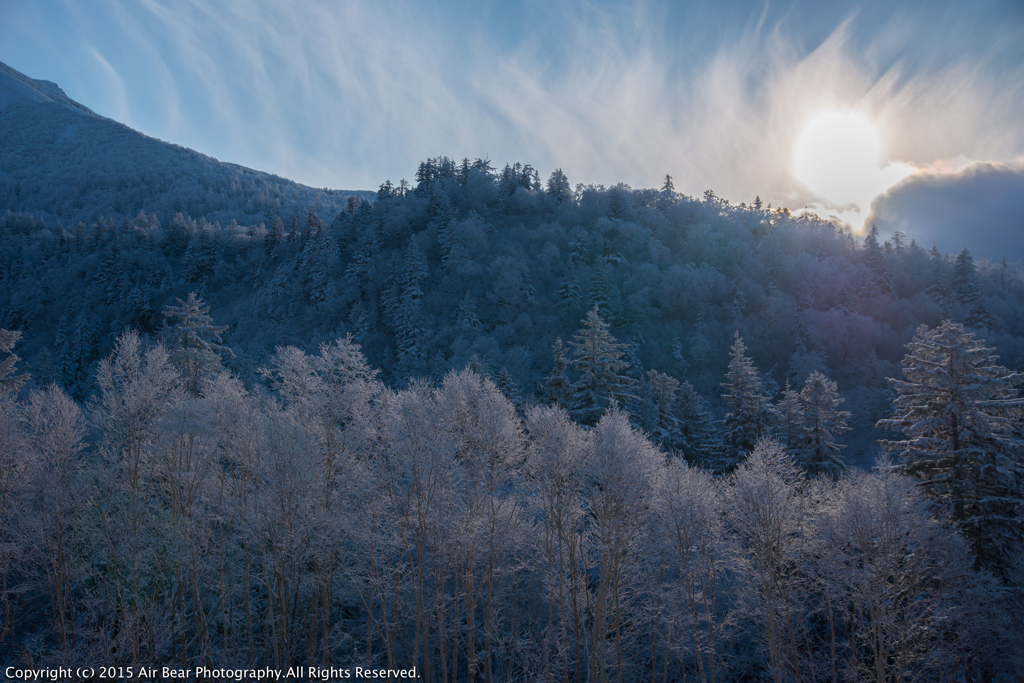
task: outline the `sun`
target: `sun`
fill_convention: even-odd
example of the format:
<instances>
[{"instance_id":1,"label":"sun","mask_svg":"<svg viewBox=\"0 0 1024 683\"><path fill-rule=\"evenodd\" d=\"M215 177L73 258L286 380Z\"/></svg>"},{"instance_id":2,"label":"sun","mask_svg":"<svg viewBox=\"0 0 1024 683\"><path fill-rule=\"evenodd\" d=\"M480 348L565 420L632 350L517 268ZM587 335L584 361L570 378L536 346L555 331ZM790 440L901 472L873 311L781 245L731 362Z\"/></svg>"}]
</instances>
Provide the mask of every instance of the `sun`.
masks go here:
<instances>
[{"instance_id":1,"label":"sun","mask_svg":"<svg viewBox=\"0 0 1024 683\"><path fill-rule=\"evenodd\" d=\"M792 171L795 177L828 208L864 215L868 210L872 199L906 176L911 168L903 164L882 164L885 148L884 140L877 126L867 117L854 111L828 110L819 113L806 122L793 149Z\"/></svg>"}]
</instances>

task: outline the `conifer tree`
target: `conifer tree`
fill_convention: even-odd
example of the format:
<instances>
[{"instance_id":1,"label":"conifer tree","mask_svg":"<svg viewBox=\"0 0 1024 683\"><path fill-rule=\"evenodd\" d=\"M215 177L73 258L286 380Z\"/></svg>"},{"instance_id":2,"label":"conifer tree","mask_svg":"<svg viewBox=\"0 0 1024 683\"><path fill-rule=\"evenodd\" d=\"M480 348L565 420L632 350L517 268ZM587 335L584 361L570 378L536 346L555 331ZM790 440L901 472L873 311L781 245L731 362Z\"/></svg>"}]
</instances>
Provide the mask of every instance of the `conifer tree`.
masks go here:
<instances>
[{"instance_id":1,"label":"conifer tree","mask_svg":"<svg viewBox=\"0 0 1024 683\"><path fill-rule=\"evenodd\" d=\"M547 184L547 193L552 196L560 203L570 201L573 197L573 191L569 181L561 169L556 169L549 178Z\"/></svg>"},{"instance_id":2,"label":"conifer tree","mask_svg":"<svg viewBox=\"0 0 1024 683\"><path fill-rule=\"evenodd\" d=\"M659 193L656 204L658 209L665 211L676 202L676 196L674 188L674 184L671 175L666 175L664 181L663 185Z\"/></svg>"},{"instance_id":3,"label":"conifer tree","mask_svg":"<svg viewBox=\"0 0 1024 683\"><path fill-rule=\"evenodd\" d=\"M621 373L629 366L622 358L627 345L616 342L614 337L608 331L609 325L601 317L596 306L588 313L583 328L574 335L575 341L570 343L575 355L571 362L579 377L573 388L571 413L578 422L594 426L613 400L625 405L632 397L631 391L635 381Z\"/></svg>"},{"instance_id":4,"label":"conifer tree","mask_svg":"<svg viewBox=\"0 0 1024 683\"><path fill-rule=\"evenodd\" d=\"M671 447L676 447L682 438L681 423L677 415L679 380L652 369L646 372L653 392L655 407L655 414L650 434L652 441Z\"/></svg>"},{"instance_id":5,"label":"conifer tree","mask_svg":"<svg viewBox=\"0 0 1024 683\"><path fill-rule=\"evenodd\" d=\"M571 312L575 311L582 306L582 296L581 291L576 279L574 266L571 263L566 269L565 275L557 291L559 302Z\"/></svg>"},{"instance_id":6,"label":"conifer tree","mask_svg":"<svg viewBox=\"0 0 1024 683\"><path fill-rule=\"evenodd\" d=\"M566 351L560 336L552 346L554 361L551 373L546 377L540 387L541 394L548 403L568 408L571 402L572 392L572 385L567 374L567 368Z\"/></svg>"},{"instance_id":7,"label":"conifer tree","mask_svg":"<svg viewBox=\"0 0 1024 683\"><path fill-rule=\"evenodd\" d=\"M711 469L721 469L725 456L725 448L713 414L706 399L699 394L689 382L682 381L679 388L678 412L681 421L682 441L681 448L687 460L692 463L698 463Z\"/></svg>"},{"instance_id":8,"label":"conifer tree","mask_svg":"<svg viewBox=\"0 0 1024 683\"><path fill-rule=\"evenodd\" d=\"M849 411L840 410L839 405L845 400L839 397L837 385L820 372L815 372L809 375L799 396L803 420L802 431L799 446L801 460L811 475L824 474L836 479L846 467L840 457L841 450L846 446L836 443L836 437L850 430L847 423L851 415Z\"/></svg>"},{"instance_id":9,"label":"conifer tree","mask_svg":"<svg viewBox=\"0 0 1024 683\"><path fill-rule=\"evenodd\" d=\"M455 314L455 326L460 334L475 335L483 330L483 325L477 314L476 307L476 302L474 298L471 294L466 294Z\"/></svg>"},{"instance_id":10,"label":"conifer tree","mask_svg":"<svg viewBox=\"0 0 1024 683\"><path fill-rule=\"evenodd\" d=\"M511 403L518 413L522 413L524 406L522 394L517 383L508 369L503 366L499 372L495 382L496 387Z\"/></svg>"},{"instance_id":11,"label":"conifer tree","mask_svg":"<svg viewBox=\"0 0 1024 683\"><path fill-rule=\"evenodd\" d=\"M899 466L903 473L921 479L921 488L961 525L982 561L993 565L1024 538L1024 467L1019 427L1023 404L1017 389L1024 377L996 364L997 356L961 324L947 321L933 330L920 327L903 361L903 379L889 379L896 393L894 417L878 421L877 427L902 432L903 440L882 440L882 445L899 453L902 460Z\"/></svg>"},{"instance_id":12,"label":"conifer tree","mask_svg":"<svg viewBox=\"0 0 1024 683\"><path fill-rule=\"evenodd\" d=\"M864 240L865 263L871 272L872 276L872 284L876 290L887 294L893 292L893 276L886 263L878 237L878 228L874 224Z\"/></svg>"},{"instance_id":13,"label":"conifer tree","mask_svg":"<svg viewBox=\"0 0 1024 683\"><path fill-rule=\"evenodd\" d=\"M769 398L766 393L758 371L750 358L745 355L746 347L737 331L734 344L731 348L731 358L725 380L721 385L723 392L722 396L730 408L725 418L725 430L724 439L734 463L741 461L752 449L769 424L770 413Z\"/></svg>"},{"instance_id":14,"label":"conifer tree","mask_svg":"<svg viewBox=\"0 0 1024 683\"><path fill-rule=\"evenodd\" d=\"M777 426L777 436L780 442L790 451L796 448L804 420L804 414L800 399L800 393L791 388L788 378L777 408L778 421Z\"/></svg>"},{"instance_id":15,"label":"conifer tree","mask_svg":"<svg viewBox=\"0 0 1024 683\"><path fill-rule=\"evenodd\" d=\"M953 294L959 303L967 309L967 314L964 320L966 326L981 329L987 329L992 327L992 318L984 301L975 263L968 250L964 248L957 258L955 263L952 280Z\"/></svg>"},{"instance_id":16,"label":"conifer tree","mask_svg":"<svg viewBox=\"0 0 1024 683\"><path fill-rule=\"evenodd\" d=\"M221 354L234 355L222 342L221 335L228 326L217 326L209 315L210 307L194 292L190 292L186 301L177 299L178 305L165 308L163 314L171 323L165 326L164 335L171 363L182 377L184 390L196 398L201 395L204 384L222 369Z\"/></svg>"},{"instance_id":17,"label":"conifer tree","mask_svg":"<svg viewBox=\"0 0 1024 683\"><path fill-rule=\"evenodd\" d=\"M980 284L978 279L976 266L973 257L965 247L956 259L952 279L953 292L958 302L969 309L981 296Z\"/></svg>"},{"instance_id":18,"label":"conifer tree","mask_svg":"<svg viewBox=\"0 0 1024 683\"><path fill-rule=\"evenodd\" d=\"M11 331L4 329L0 329L0 351L9 355L0 362L0 390L12 392L16 391L28 378L26 374L13 375L15 365L20 358L12 351L23 334L19 331Z\"/></svg>"}]
</instances>

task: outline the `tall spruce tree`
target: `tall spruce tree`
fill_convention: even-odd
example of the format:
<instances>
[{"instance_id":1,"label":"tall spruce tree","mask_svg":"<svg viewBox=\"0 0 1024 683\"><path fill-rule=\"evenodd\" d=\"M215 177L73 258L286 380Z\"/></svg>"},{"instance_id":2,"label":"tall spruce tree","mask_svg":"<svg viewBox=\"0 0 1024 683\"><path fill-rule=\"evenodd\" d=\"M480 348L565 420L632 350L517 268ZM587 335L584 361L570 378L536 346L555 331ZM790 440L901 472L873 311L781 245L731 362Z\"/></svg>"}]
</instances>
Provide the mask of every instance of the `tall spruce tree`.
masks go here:
<instances>
[{"instance_id":1,"label":"tall spruce tree","mask_svg":"<svg viewBox=\"0 0 1024 683\"><path fill-rule=\"evenodd\" d=\"M566 408L570 407L572 394L572 384L567 374L567 367L566 352L561 338L559 336L552 347L553 351L553 365L551 373L544 379L539 388L542 396L547 402Z\"/></svg>"},{"instance_id":2,"label":"tall spruce tree","mask_svg":"<svg viewBox=\"0 0 1024 683\"><path fill-rule=\"evenodd\" d=\"M993 320L984 300L975 262L969 251L965 247L955 261L952 282L953 293L957 300L967 311L964 322L968 327L980 329L991 329Z\"/></svg>"},{"instance_id":3,"label":"tall spruce tree","mask_svg":"<svg viewBox=\"0 0 1024 683\"><path fill-rule=\"evenodd\" d=\"M746 356L746 347L737 331L734 344L731 348L731 358L724 381L721 385L723 390L722 397L729 406L730 410L725 417L725 429L724 440L734 465L743 459L754 447L758 439L770 424L771 412L768 396L764 388L760 375L751 358Z\"/></svg>"},{"instance_id":4,"label":"tall spruce tree","mask_svg":"<svg viewBox=\"0 0 1024 683\"><path fill-rule=\"evenodd\" d=\"M21 331L11 331L4 329L0 329L0 352L10 354L0 362L0 390L12 392L16 391L28 378L26 374L14 375L14 367L20 358L14 353L13 349L22 336Z\"/></svg>"},{"instance_id":5,"label":"tall spruce tree","mask_svg":"<svg viewBox=\"0 0 1024 683\"><path fill-rule=\"evenodd\" d=\"M164 327L164 336L171 364L176 368L182 378L185 391L196 398L202 394L204 384L222 369L221 354L234 355L222 342L221 334L227 330L227 326L217 326L209 315L210 307L194 292L190 292L186 301L177 299L177 306L170 306L164 309L163 314L169 321Z\"/></svg>"},{"instance_id":6,"label":"tall spruce tree","mask_svg":"<svg viewBox=\"0 0 1024 683\"><path fill-rule=\"evenodd\" d=\"M996 364L997 356L961 324L947 321L935 329L920 327L903 361L903 379L889 379L896 393L894 417L878 421L877 427L902 432L903 440L882 440L883 446L898 452L901 458L900 471L921 480L921 488L962 526L982 562L994 566L1024 539L1024 464L1019 424L1024 404L1017 389L1024 377Z\"/></svg>"},{"instance_id":7,"label":"tall spruce tree","mask_svg":"<svg viewBox=\"0 0 1024 683\"><path fill-rule=\"evenodd\" d=\"M844 399L839 396L837 385L820 372L815 372L809 375L799 396L803 421L800 438L799 449L800 460L809 473L814 475L823 474L836 479L846 467L840 457L841 451L846 446L835 442L837 437L849 431L848 422L852 413L838 408Z\"/></svg>"},{"instance_id":8,"label":"tall spruce tree","mask_svg":"<svg viewBox=\"0 0 1024 683\"><path fill-rule=\"evenodd\" d=\"M665 447L678 448L682 439L682 425L677 414L678 402L679 381L668 375L652 369L647 372L654 399L654 413L650 432L650 436L653 441Z\"/></svg>"},{"instance_id":9,"label":"tall spruce tree","mask_svg":"<svg viewBox=\"0 0 1024 683\"><path fill-rule=\"evenodd\" d=\"M575 341L569 343L575 355L571 362L579 378L573 386L571 414L579 423L587 425L595 425L613 401L626 406L632 397L631 391L636 381L622 374L629 365L622 358L626 350L626 345L617 342L608 331L609 325L601 318L596 305L588 313L583 328L574 335Z\"/></svg>"}]
</instances>

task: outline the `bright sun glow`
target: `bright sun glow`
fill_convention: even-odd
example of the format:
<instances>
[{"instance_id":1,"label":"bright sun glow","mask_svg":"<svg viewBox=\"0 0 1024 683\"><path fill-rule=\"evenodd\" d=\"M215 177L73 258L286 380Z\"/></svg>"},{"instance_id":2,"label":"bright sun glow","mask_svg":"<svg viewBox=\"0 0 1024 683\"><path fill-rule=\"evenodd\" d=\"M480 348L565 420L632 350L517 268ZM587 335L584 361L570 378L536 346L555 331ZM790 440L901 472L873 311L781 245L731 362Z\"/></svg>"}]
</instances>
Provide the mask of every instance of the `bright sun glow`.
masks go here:
<instances>
[{"instance_id":1,"label":"bright sun glow","mask_svg":"<svg viewBox=\"0 0 1024 683\"><path fill-rule=\"evenodd\" d=\"M794 147L793 174L809 190L821 199L827 208L838 210L841 218L852 223L867 214L872 199L909 174L912 167L898 163L890 163L883 168L881 161L885 150L882 137L876 126L864 116L854 112L833 110L820 113L806 123Z\"/></svg>"}]
</instances>

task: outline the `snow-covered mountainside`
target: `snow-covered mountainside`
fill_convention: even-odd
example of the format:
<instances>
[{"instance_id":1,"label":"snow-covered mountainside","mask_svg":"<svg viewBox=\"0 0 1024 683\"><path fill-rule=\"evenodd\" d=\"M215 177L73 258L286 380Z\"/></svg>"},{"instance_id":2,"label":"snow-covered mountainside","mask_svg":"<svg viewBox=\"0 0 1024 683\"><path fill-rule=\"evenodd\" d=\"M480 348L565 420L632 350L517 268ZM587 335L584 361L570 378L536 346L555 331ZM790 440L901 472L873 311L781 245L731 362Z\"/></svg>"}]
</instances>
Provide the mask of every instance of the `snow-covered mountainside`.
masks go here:
<instances>
[{"instance_id":1,"label":"snow-covered mountainside","mask_svg":"<svg viewBox=\"0 0 1024 683\"><path fill-rule=\"evenodd\" d=\"M178 212L228 224L233 219L242 224L268 223L275 215L287 220L318 204L327 214L336 213L353 193L372 197L372 193L337 191L310 188L276 176L216 160L192 150L151 138L95 113L67 97L55 83L32 79L0 62L0 211L28 212L52 221L58 219L65 223L90 222L101 216L120 218L136 216L138 212L153 213L165 224Z\"/></svg>"}]
</instances>

